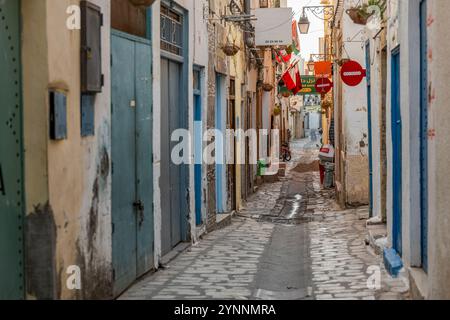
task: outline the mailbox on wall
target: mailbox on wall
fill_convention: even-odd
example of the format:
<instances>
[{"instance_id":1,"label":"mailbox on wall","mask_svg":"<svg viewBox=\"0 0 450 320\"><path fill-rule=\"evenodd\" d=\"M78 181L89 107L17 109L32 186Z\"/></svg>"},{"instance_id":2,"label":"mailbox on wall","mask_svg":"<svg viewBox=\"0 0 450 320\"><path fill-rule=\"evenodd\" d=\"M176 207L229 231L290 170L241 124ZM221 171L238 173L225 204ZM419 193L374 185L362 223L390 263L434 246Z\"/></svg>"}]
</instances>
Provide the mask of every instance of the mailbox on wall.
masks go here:
<instances>
[{"instance_id":1,"label":"mailbox on wall","mask_svg":"<svg viewBox=\"0 0 450 320\"><path fill-rule=\"evenodd\" d=\"M103 16L99 7L87 1L81 1L81 45L81 92L84 93L93 94L101 92L103 84L101 45L101 28L103 25Z\"/></svg>"},{"instance_id":2,"label":"mailbox on wall","mask_svg":"<svg viewBox=\"0 0 450 320\"><path fill-rule=\"evenodd\" d=\"M65 93L60 91L50 91L49 95L50 109L50 138L53 140L63 140L67 138L67 98Z\"/></svg>"}]
</instances>

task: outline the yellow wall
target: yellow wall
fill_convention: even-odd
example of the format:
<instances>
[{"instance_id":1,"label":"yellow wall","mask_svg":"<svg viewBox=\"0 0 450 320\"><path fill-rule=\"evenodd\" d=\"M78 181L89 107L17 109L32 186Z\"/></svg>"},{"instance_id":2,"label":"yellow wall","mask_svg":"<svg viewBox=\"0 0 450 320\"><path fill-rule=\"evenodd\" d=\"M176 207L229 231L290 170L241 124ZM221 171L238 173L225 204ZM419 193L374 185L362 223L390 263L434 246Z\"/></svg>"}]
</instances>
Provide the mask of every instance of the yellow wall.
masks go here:
<instances>
[{"instance_id":1,"label":"yellow wall","mask_svg":"<svg viewBox=\"0 0 450 320\"><path fill-rule=\"evenodd\" d=\"M27 215L27 223L36 223L36 228L43 228L39 223L39 215L45 215L53 220L56 230L56 239L49 234L49 248L55 248L55 261L45 261L54 273L55 297L64 299L79 298L105 298L110 292L111 273L110 166L110 140L109 125L110 121L109 44L109 0L94 0L93 2L101 6L105 19L105 25L102 30L103 72L105 76L105 85L102 93L97 95L95 104L96 132L94 137L81 138L80 121L80 30L70 30L66 27L67 9L70 5L79 4L79 0L22 0L23 40L24 129L25 159L25 180ZM61 141L53 141L49 139L49 105L48 92L51 88L65 92L67 96L67 115L68 139ZM80 267L83 290L69 290L66 285L67 277L67 268L72 265ZM35 292L30 292L31 299ZM32 252L41 248L33 248Z\"/></svg>"}]
</instances>

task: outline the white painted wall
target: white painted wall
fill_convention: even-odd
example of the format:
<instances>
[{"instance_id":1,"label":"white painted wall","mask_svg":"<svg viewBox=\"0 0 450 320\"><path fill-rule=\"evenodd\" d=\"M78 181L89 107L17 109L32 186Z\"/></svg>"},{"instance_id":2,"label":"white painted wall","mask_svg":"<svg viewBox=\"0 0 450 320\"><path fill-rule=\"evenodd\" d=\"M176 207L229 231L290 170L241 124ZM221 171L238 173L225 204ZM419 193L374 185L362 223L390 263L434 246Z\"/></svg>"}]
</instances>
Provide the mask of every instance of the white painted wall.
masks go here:
<instances>
[{"instance_id":1,"label":"white painted wall","mask_svg":"<svg viewBox=\"0 0 450 320\"><path fill-rule=\"evenodd\" d=\"M368 159L368 125L367 102L367 84L366 79L364 79L357 87L350 87L342 83L342 130L344 137L344 141L340 142L344 156L345 176L345 202L349 204L359 204L368 203L369 184ZM341 20L343 44L343 58L349 58L365 66L365 41L364 26L358 25L353 22L348 15L344 13ZM344 1L344 11L351 7L353 1Z\"/></svg>"},{"instance_id":2,"label":"white painted wall","mask_svg":"<svg viewBox=\"0 0 450 320\"><path fill-rule=\"evenodd\" d=\"M403 261L408 266L421 266L420 251L420 143L419 136L420 114L420 44L418 40L419 30L419 0L399 0L398 26L392 22L397 18L395 12L388 13L391 21L388 25L388 54L387 115L387 160L388 164L387 195L387 211L389 242L392 246L393 193L392 182L393 173L392 168L392 140L388 138L392 137L391 123L391 51L400 44L401 93L402 139L402 200L403 211L402 221Z\"/></svg>"}]
</instances>

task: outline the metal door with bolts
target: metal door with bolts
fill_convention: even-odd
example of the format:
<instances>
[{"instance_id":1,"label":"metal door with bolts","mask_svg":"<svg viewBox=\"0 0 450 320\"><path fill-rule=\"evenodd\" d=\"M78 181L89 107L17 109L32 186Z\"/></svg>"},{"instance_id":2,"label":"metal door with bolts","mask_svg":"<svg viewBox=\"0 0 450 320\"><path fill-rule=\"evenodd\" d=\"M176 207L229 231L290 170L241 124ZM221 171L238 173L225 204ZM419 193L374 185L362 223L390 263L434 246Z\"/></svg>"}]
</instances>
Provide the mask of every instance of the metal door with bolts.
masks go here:
<instances>
[{"instance_id":1,"label":"metal door with bolts","mask_svg":"<svg viewBox=\"0 0 450 320\"><path fill-rule=\"evenodd\" d=\"M111 59L112 71L112 198L113 244L114 292L118 295L140 276L153 268L154 235L153 214L152 132L151 67L151 46L149 41L113 30L111 39L112 53Z\"/></svg>"},{"instance_id":2,"label":"metal door with bolts","mask_svg":"<svg viewBox=\"0 0 450 320\"><path fill-rule=\"evenodd\" d=\"M392 52L391 61L391 121L392 135L393 161L392 165L393 173L393 248L402 256L402 126L400 92L400 49L398 48Z\"/></svg>"},{"instance_id":3,"label":"metal door with bolts","mask_svg":"<svg viewBox=\"0 0 450 320\"><path fill-rule=\"evenodd\" d=\"M20 1L14 0L2 0L0 4L0 121L0 300L7 299L24 299L23 246L23 214L24 210L23 197L23 175L22 171L23 163L21 97L20 34Z\"/></svg>"},{"instance_id":4,"label":"metal door with bolts","mask_svg":"<svg viewBox=\"0 0 450 320\"><path fill-rule=\"evenodd\" d=\"M422 267L426 273L428 270L428 59L427 15L427 0L421 0L420 7L421 58L421 106L420 137L421 139L420 158L421 176L420 174L421 197L421 253Z\"/></svg>"}]
</instances>

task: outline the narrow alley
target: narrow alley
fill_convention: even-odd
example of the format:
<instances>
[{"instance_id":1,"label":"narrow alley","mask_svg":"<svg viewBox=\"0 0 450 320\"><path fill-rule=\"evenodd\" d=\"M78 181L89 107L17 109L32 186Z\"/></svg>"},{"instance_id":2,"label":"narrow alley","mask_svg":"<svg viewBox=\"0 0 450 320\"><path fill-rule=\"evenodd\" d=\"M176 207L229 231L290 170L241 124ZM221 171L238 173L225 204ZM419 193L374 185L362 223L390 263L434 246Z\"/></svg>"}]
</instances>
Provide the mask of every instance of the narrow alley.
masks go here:
<instances>
[{"instance_id":1,"label":"narrow alley","mask_svg":"<svg viewBox=\"0 0 450 320\"><path fill-rule=\"evenodd\" d=\"M185 251L158 271L141 279L120 298L126 300L172 299L191 300L225 299L262 300L362 299L366 300L385 299L408 299L408 285L404 278L393 279L385 272L381 257L365 242L368 207L341 210L334 200L334 190L322 190L319 179L316 142L305 139L293 143L294 161L289 165L287 176L279 182L263 185L248 201L244 209L235 216L230 226L206 235L201 241ZM379 287L371 287L368 280L376 268L381 272Z\"/></svg>"},{"instance_id":2,"label":"narrow alley","mask_svg":"<svg viewBox=\"0 0 450 320\"><path fill-rule=\"evenodd\" d=\"M341 300L450 300L450 124L448 78L450 71L450 0L0 0L0 300L138 300L177 303L177 299L217 303L221 298L246 307L253 305L245 300L280 304L292 301Z\"/></svg>"}]
</instances>

